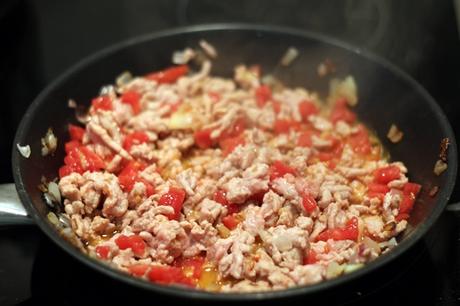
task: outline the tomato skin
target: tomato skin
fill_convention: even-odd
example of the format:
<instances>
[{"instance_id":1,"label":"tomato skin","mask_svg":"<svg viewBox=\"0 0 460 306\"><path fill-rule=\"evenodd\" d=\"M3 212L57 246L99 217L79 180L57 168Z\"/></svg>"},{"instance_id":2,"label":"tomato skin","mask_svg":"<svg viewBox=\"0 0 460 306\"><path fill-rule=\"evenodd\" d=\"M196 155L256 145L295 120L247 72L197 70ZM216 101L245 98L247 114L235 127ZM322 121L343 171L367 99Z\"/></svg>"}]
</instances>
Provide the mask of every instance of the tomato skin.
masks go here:
<instances>
[{"instance_id":1,"label":"tomato skin","mask_svg":"<svg viewBox=\"0 0 460 306\"><path fill-rule=\"evenodd\" d=\"M352 123L356 120L356 116L353 112L349 110L347 103L347 100L344 98L338 98L331 112L330 116L330 120L334 123L338 121L342 120L348 123Z\"/></svg>"},{"instance_id":2,"label":"tomato skin","mask_svg":"<svg viewBox=\"0 0 460 306\"><path fill-rule=\"evenodd\" d=\"M77 141L71 141L66 144L66 150L67 154L64 159L65 166L62 166L59 172L61 177L65 176L73 172L76 172L81 174L86 171L97 171L105 168L105 163L97 154L92 151L87 147L82 145Z\"/></svg>"},{"instance_id":3,"label":"tomato skin","mask_svg":"<svg viewBox=\"0 0 460 306\"><path fill-rule=\"evenodd\" d=\"M308 122L308 118L310 115L314 115L318 113L318 109L314 103L310 101L305 100L301 102L298 104L299 112L301 115L304 122Z\"/></svg>"},{"instance_id":4,"label":"tomato skin","mask_svg":"<svg viewBox=\"0 0 460 306\"><path fill-rule=\"evenodd\" d=\"M189 69L187 65L181 65L177 66L174 66L161 71L150 73L145 76L146 79L152 80L157 82L161 84L164 83L173 83L177 81L180 77L188 73Z\"/></svg>"},{"instance_id":5,"label":"tomato skin","mask_svg":"<svg viewBox=\"0 0 460 306\"><path fill-rule=\"evenodd\" d=\"M261 85L256 89L255 93L257 105L260 107L263 107L272 97L272 92L270 88L266 85Z\"/></svg>"},{"instance_id":6,"label":"tomato skin","mask_svg":"<svg viewBox=\"0 0 460 306\"><path fill-rule=\"evenodd\" d=\"M95 250L97 255L102 259L108 259L110 251L110 247L108 246L97 246Z\"/></svg>"},{"instance_id":7,"label":"tomato skin","mask_svg":"<svg viewBox=\"0 0 460 306\"><path fill-rule=\"evenodd\" d=\"M245 144L245 140L244 137L240 136L235 136L237 137L232 137L224 139L220 141L219 142L219 146L221 147L223 156L226 156L230 154L234 149L240 145L244 145Z\"/></svg>"},{"instance_id":8,"label":"tomato skin","mask_svg":"<svg viewBox=\"0 0 460 306\"><path fill-rule=\"evenodd\" d=\"M82 142L83 137L85 133L85 129L81 127L71 124L70 123L68 127L70 138L73 142L74 141Z\"/></svg>"},{"instance_id":9,"label":"tomato skin","mask_svg":"<svg viewBox=\"0 0 460 306\"><path fill-rule=\"evenodd\" d=\"M228 215L222 218L222 222L228 229L232 230L236 228L239 223L239 219L238 221L233 214L232 215Z\"/></svg>"},{"instance_id":10,"label":"tomato skin","mask_svg":"<svg viewBox=\"0 0 460 306\"><path fill-rule=\"evenodd\" d=\"M140 277L145 275L145 274L150 267L149 265L143 264L136 264L128 267L128 271L133 275Z\"/></svg>"},{"instance_id":11,"label":"tomato skin","mask_svg":"<svg viewBox=\"0 0 460 306\"><path fill-rule=\"evenodd\" d=\"M68 155L69 153L69 152L75 148L79 147L81 146L81 142L80 142L76 140L72 140L66 143L65 144L65 151Z\"/></svg>"},{"instance_id":12,"label":"tomato skin","mask_svg":"<svg viewBox=\"0 0 460 306\"><path fill-rule=\"evenodd\" d=\"M291 129L295 130L299 130L300 128L300 123L296 121L292 120L279 119L275 121L274 126L274 132L277 134L284 134L289 133Z\"/></svg>"},{"instance_id":13,"label":"tomato skin","mask_svg":"<svg viewBox=\"0 0 460 306\"><path fill-rule=\"evenodd\" d=\"M316 210L318 206L316 201L314 197L311 195L307 193L305 193L302 197L302 204L306 212L310 214Z\"/></svg>"},{"instance_id":14,"label":"tomato skin","mask_svg":"<svg viewBox=\"0 0 460 306\"><path fill-rule=\"evenodd\" d=\"M136 91L132 90L131 90L124 92L121 97L121 102L127 104L131 105L132 110L135 115L139 113L141 109L140 102L141 95Z\"/></svg>"},{"instance_id":15,"label":"tomato skin","mask_svg":"<svg viewBox=\"0 0 460 306\"><path fill-rule=\"evenodd\" d=\"M393 180L398 179L400 176L400 169L396 166L387 166L387 167L376 169L373 174L374 176L374 182L382 184L387 184Z\"/></svg>"},{"instance_id":16,"label":"tomato skin","mask_svg":"<svg viewBox=\"0 0 460 306\"><path fill-rule=\"evenodd\" d=\"M219 203L227 208L227 214L230 215L234 213L236 213L240 211L239 205L231 203L227 200L226 195L226 191L222 189L218 189L214 194L213 196L213 200L218 203Z\"/></svg>"},{"instance_id":17,"label":"tomato skin","mask_svg":"<svg viewBox=\"0 0 460 306\"><path fill-rule=\"evenodd\" d=\"M278 160L279 161L274 161L272 165L270 166L269 171L270 181L272 181L280 177L284 177L284 175L288 174L297 175L297 174L296 170L289 166Z\"/></svg>"},{"instance_id":18,"label":"tomato skin","mask_svg":"<svg viewBox=\"0 0 460 306\"><path fill-rule=\"evenodd\" d=\"M166 216L171 220L178 220L180 216L180 212L182 208L183 203L185 199L185 194L186 194L184 189L175 187L170 187L167 193L162 196L159 201L159 205L171 206L174 210L173 214Z\"/></svg>"},{"instance_id":19,"label":"tomato skin","mask_svg":"<svg viewBox=\"0 0 460 306\"><path fill-rule=\"evenodd\" d=\"M349 220L344 228L327 229L322 232L317 236L316 241L326 241L330 239L335 240L357 240L359 232L358 231L358 220L355 216Z\"/></svg>"},{"instance_id":20,"label":"tomato skin","mask_svg":"<svg viewBox=\"0 0 460 306\"><path fill-rule=\"evenodd\" d=\"M204 130L199 130L194 132L194 136L195 142L200 149L205 149L210 148L213 144L213 142L211 138L211 134L212 130L210 129L202 129Z\"/></svg>"},{"instance_id":21,"label":"tomato skin","mask_svg":"<svg viewBox=\"0 0 460 306\"><path fill-rule=\"evenodd\" d=\"M62 178L72 173L73 172L71 168L71 167L67 166L69 165L64 165L59 168L59 177Z\"/></svg>"},{"instance_id":22,"label":"tomato skin","mask_svg":"<svg viewBox=\"0 0 460 306\"><path fill-rule=\"evenodd\" d=\"M113 109L112 102L109 96L105 95L101 96L100 96L93 99L91 103L94 110L102 110L109 111Z\"/></svg>"},{"instance_id":23,"label":"tomato skin","mask_svg":"<svg viewBox=\"0 0 460 306\"><path fill-rule=\"evenodd\" d=\"M371 152L372 147L370 142L368 133L364 126L363 125L359 125L358 130L357 132L350 136L348 141L355 152L361 155L369 155Z\"/></svg>"},{"instance_id":24,"label":"tomato skin","mask_svg":"<svg viewBox=\"0 0 460 306\"><path fill-rule=\"evenodd\" d=\"M127 135L125 138L123 142L123 148L129 152L132 146L144 143L146 143L150 140L147 134L143 132L139 131L136 131Z\"/></svg>"},{"instance_id":25,"label":"tomato skin","mask_svg":"<svg viewBox=\"0 0 460 306\"><path fill-rule=\"evenodd\" d=\"M317 261L317 256L316 252L312 249L310 249L304 257L303 261L303 265L311 264L315 264Z\"/></svg>"}]
</instances>

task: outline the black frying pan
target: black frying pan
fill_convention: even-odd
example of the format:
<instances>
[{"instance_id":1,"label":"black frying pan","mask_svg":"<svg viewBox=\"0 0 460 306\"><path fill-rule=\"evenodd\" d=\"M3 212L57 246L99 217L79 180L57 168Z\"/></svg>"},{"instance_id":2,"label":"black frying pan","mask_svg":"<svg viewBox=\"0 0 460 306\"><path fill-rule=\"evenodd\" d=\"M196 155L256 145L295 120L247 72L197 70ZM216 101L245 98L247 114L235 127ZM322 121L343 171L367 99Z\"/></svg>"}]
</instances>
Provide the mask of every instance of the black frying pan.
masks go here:
<instances>
[{"instance_id":1,"label":"black frying pan","mask_svg":"<svg viewBox=\"0 0 460 306\"><path fill-rule=\"evenodd\" d=\"M457 147L452 130L444 114L427 92L409 76L384 60L359 49L317 34L273 27L245 25L212 25L184 28L142 36L110 47L80 62L60 77L39 95L26 112L17 131L13 147L12 165L17 193L30 218L58 245L71 255L92 268L124 282L153 292L192 299L218 301L254 300L283 298L322 292L346 283L370 273L396 259L422 238L444 210L454 187L457 168ZM376 131L394 159L403 161L409 167L411 181L422 183L423 190L409 220L410 226L400 238L400 246L355 272L311 286L271 292L251 294L219 294L168 286L161 286L128 276L82 254L71 244L61 237L46 218L49 209L37 187L42 176L51 179L56 178L58 167L62 164L64 153L63 144L67 139L67 124L75 122L74 111L67 106L68 99L73 98L79 103L89 103L90 99L98 94L101 85L112 83L117 75L126 69L137 75L171 66L171 52L190 46L196 46L200 39L205 39L218 48L219 56L213 65L212 74L231 76L235 65L241 63L261 65L264 71L275 71L277 76L289 86L303 86L317 90L325 96L330 79L317 77L316 66L327 57L337 65L336 78L350 74L354 76L359 88L360 101L355 109L362 121ZM433 166L438 158L440 140L446 137L452 142L448 150L449 168L440 176L433 175ZM51 126L59 140L59 148L54 156L42 157L40 153L40 140L46 132ZM278 67L279 60L289 46L295 46L300 52L300 56L287 68ZM392 122L405 132L403 141L396 145L389 143L385 136ZM13 204L15 195L9 186L1 186L0 191L0 205ZM16 143L30 145L33 154L27 159L21 156L16 149ZM428 190L435 185L441 187L435 197L429 197ZM12 223L23 221L25 218L7 219L8 215L1 215L0 219Z\"/></svg>"}]
</instances>

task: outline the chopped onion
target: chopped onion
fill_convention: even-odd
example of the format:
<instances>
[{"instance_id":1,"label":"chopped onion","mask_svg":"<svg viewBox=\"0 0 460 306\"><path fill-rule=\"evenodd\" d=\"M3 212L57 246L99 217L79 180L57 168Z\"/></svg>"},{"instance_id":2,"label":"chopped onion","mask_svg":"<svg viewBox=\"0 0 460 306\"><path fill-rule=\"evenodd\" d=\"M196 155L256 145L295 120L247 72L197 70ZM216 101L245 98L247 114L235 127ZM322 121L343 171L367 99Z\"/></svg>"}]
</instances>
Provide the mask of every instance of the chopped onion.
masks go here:
<instances>
[{"instance_id":1,"label":"chopped onion","mask_svg":"<svg viewBox=\"0 0 460 306\"><path fill-rule=\"evenodd\" d=\"M365 236L362 242L367 247L373 250L378 254L381 252L381 248L380 248L379 244L370 238L366 236Z\"/></svg>"},{"instance_id":2,"label":"chopped onion","mask_svg":"<svg viewBox=\"0 0 460 306\"><path fill-rule=\"evenodd\" d=\"M19 152L23 157L28 158L30 157L31 153L31 149L29 145L21 146L18 142L17 147L17 148Z\"/></svg>"},{"instance_id":3,"label":"chopped onion","mask_svg":"<svg viewBox=\"0 0 460 306\"><path fill-rule=\"evenodd\" d=\"M230 235L230 230L228 228L223 225L220 224L216 226L217 229L219 233L219 236L222 238L228 238Z\"/></svg>"},{"instance_id":4,"label":"chopped onion","mask_svg":"<svg viewBox=\"0 0 460 306\"><path fill-rule=\"evenodd\" d=\"M59 223L60 223L58 218L57 217L55 213L51 212L50 211L47 215L47 218L50 222L51 223L56 226L59 227Z\"/></svg>"},{"instance_id":5,"label":"chopped onion","mask_svg":"<svg viewBox=\"0 0 460 306\"><path fill-rule=\"evenodd\" d=\"M349 273L353 272L363 267L365 265L361 263L358 264L349 264L345 265L343 272L346 274Z\"/></svg>"},{"instance_id":6,"label":"chopped onion","mask_svg":"<svg viewBox=\"0 0 460 306\"><path fill-rule=\"evenodd\" d=\"M333 261L329 263L326 270L326 278L329 279L334 278L340 275L344 271L344 267L343 265L339 265L337 262Z\"/></svg>"},{"instance_id":7,"label":"chopped onion","mask_svg":"<svg viewBox=\"0 0 460 306\"><path fill-rule=\"evenodd\" d=\"M438 176L444 172L448 167L447 163L446 163L441 160L437 160L437 161L434 167L434 174Z\"/></svg>"},{"instance_id":8,"label":"chopped onion","mask_svg":"<svg viewBox=\"0 0 460 306\"><path fill-rule=\"evenodd\" d=\"M60 214L59 213L58 218L60 222L63 226L64 227L70 228L71 227L71 223L69 219L66 215L62 214Z\"/></svg>"},{"instance_id":9,"label":"chopped onion","mask_svg":"<svg viewBox=\"0 0 460 306\"><path fill-rule=\"evenodd\" d=\"M55 151L57 147L57 139L53 132L52 128L48 128L46 135L42 138L41 137L41 142L42 146L41 151L42 156L45 156L49 154L53 154Z\"/></svg>"},{"instance_id":10,"label":"chopped onion","mask_svg":"<svg viewBox=\"0 0 460 306\"><path fill-rule=\"evenodd\" d=\"M289 47L283 56L280 62L282 66L288 66L298 57L299 53L298 49L297 49L294 47Z\"/></svg>"},{"instance_id":11,"label":"chopped onion","mask_svg":"<svg viewBox=\"0 0 460 306\"><path fill-rule=\"evenodd\" d=\"M113 85L104 85L106 86L102 86L99 93L100 96L109 95L115 95L115 89Z\"/></svg>"},{"instance_id":12,"label":"chopped onion","mask_svg":"<svg viewBox=\"0 0 460 306\"><path fill-rule=\"evenodd\" d=\"M395 124L392 124L387 134L387 137L391 142L396 143L400 142L402 139L404 134L398 128Z\"/></svg>"},{"instance_id":13,"label":"chopped onion","mask_svg":"<svg viewBox=\"0 0 460 306\"><path fill-rule=\"evenodd\" d=\"M334 103L337 98L341 97L346 98L349 105L354 106L358 103L357 86L353 77L348 75L344 80L335 79L331 80L330 85L330 98Z\"/></svg>"},{"instance_id":14,"label":"chopped onion","mask_svg":"<svg viewBox=\"0 0 460 306\"><path fill-rule=\"evenodd\" d=\"M194 58L196 54L194 50L190 48L187 48L181 51L175 51L172 56L172 62L175 64L180 65L187 64L190 60Z\"/></svg>"},{"instance_id":15,"label":"chopped onion","mask_svg":"<svg viewBox=\"0 0 460 306\"><path fill-rule=\"evenodd\" d=\"M53 196L56 201L56 202L61 203L61 196L58 184L52 181L48 183L48 192Z\"/></svg>"},{"instance_id":16,"label":"chopped onion","mask_svg":"<svg viewBox=\"0 0 460 306\"><path fill-rule=\"evenodd\" d=\"M116 79L116 85L119 87L121 87L129 83L133 78L132 74L128 71L123 71Z\"/></svg>"},{"instance_id":17,"label":"chopped onion","mask_svg":"<svg viewBox=\"0 0 460 306\"><path fill-rule=\"evenodd\" d=\"M439 187L438 186L434 186L430 189L429 194L429 196L432 197L434 197L437 193L439 191Z\"/></svg>"},{"instance_id":18,"label":"chopped onion","mask_svg":"<svg viewBox=\"0 0 460 306\"><path fill-rule=\"evenodd\" d=\"M216 50L215 47L206 41L204 40L200 40L199 43L200 46L206 54L208 56L214 59L218 56L216 55L218 55Z\"/></svg>"},{"instance_id":19,"label":"chopped onion","mask_svg":"<svg viewBox=\"0 0 460 306\"><path fill-rule=\"evenodd\" d=\"M75 100L71 99L69 99L68 102L68 106L69 108L73 108L73 109L77 108L77 104Z\"/></svg>"}]
</instances>

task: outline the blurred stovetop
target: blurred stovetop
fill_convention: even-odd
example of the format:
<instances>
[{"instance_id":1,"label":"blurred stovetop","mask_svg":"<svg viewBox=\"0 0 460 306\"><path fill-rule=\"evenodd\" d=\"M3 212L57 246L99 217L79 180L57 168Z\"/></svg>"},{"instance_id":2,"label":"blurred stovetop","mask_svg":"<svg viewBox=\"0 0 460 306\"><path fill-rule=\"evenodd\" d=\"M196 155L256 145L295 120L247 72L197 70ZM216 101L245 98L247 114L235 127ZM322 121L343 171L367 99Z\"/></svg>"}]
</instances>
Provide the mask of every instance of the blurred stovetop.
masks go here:
<instances>
[{"instance_id":1,"label":"blurred stovetop","mask_svg":"<svg viewBox=\"0 0 460 306\"><path fill-rule=\"evenodd\" d=\"M418 80L435 98L446 113L456 133L460 133L460 112L457 101L460 84L460 44L453 1L421 0L417 1L379 0L312 1L290 0L265 1L160 0L98 0L63 1L53 0L1 0L0 5L0 101L2 108L0 115L0 183L11 182L10 153L13 136L20 119L33 98L53 79L78 60L107 45L136 35L173 27L215 22L232 22L267 23L294 27L323 33L370 50L390 60ZM94 287L105 289L118 285L79 264L54 246L35 227L0 229L0 305L12 305L21 303L25 305L79 305L84 299L74 297L88 289L97 296L96 300L106 305L105 292ZM356 291L351 296L334 302L386 305L405 305L415 303L421 305L460 305L460 243L459 228L453 216L444 216L436 227L439 237L432 246L423 241L411 252L418 254L409 266L401 262L397 279L382 280L371 290ZM458 187L452 199L459 202Z\"/></svg>"}]
</instances>

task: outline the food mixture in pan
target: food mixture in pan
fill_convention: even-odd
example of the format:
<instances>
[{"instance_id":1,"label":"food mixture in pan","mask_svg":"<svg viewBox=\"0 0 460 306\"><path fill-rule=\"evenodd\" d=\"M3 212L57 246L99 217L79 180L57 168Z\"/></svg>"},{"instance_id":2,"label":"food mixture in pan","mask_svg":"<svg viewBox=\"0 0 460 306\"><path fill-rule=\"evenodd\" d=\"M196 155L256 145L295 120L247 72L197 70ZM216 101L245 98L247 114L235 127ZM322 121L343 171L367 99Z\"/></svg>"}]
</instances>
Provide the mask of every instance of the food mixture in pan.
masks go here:
<instances>
[{"instance_id":1,"label":"food mixture in pan","mask_svg":"<svg viewBox=\"0 0 460 306\"><path fill-rule=\"evenodd\" d=\"M317 95L303 88L290 88L274 82L262 83L261 66L236 66L233 79L211 76L211 62L205 61L195 73L185 64L132 79L127 73L119 78L116 86L105 87L100 95L92 100L85 125L69 125L70 139L65 145L66 157L60 171L59 187L71 226L89 254L126 273L160 284L174 284L221 292L241 292L274 290L317 283L357 269L397 245L395 237L404 230L420 186L408 181L406 167L400 162L389 162L384 156L381 144L364 125L359 123L351 108L356 102L356 88L351 77L335 82L335 90L322 102Z\"/></svg>"}]
</instances>

